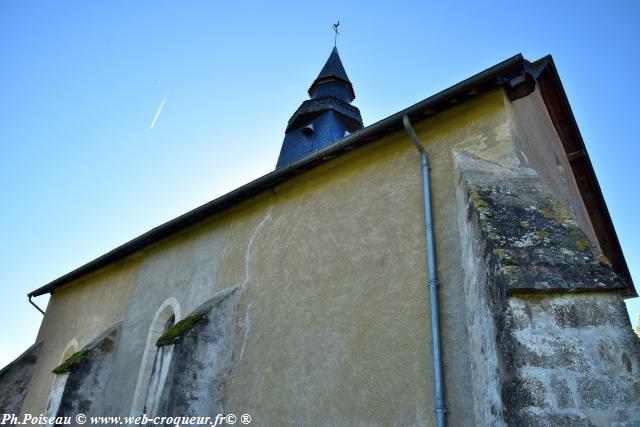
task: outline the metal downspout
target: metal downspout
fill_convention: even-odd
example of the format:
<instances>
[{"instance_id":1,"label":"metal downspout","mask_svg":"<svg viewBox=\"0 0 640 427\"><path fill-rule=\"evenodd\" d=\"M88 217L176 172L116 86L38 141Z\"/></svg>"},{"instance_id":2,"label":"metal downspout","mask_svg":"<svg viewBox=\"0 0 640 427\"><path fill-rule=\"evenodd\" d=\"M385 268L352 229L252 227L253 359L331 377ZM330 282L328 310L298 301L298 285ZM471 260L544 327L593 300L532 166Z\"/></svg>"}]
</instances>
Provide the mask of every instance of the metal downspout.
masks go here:
<instances>
[{"instance_id":1,"label":"metal downspout","mask_svg":"<svg viewBox=\"0 0 640 427\"><path fill-rule=\"evenodd\" d=\"M28 296L28 300L30 304L34 306L43 316L45 313L42 309L33 302L32 299L33 296L30 293Z\"/></svg>"},{"instance_id":2,"label":"metal downspout","mask_svg":"<svg viewBox=\"0 0 640 427\"><path fill-rule=\"evenodd\" d=\"M443 375L442 365L438 294L438 285L436 267L435 248L433 234L430 186L429 165L427 152L417 136L413 128L407 115L403 115L403 123L405 128L420 154L423 183L424 203L426 234L426 245L431 318L432 334L432 349L433 357L436 423L437 427L444 427L446 423L445 418L447 410L444 398Z\"/></svg>"}]
</instances>

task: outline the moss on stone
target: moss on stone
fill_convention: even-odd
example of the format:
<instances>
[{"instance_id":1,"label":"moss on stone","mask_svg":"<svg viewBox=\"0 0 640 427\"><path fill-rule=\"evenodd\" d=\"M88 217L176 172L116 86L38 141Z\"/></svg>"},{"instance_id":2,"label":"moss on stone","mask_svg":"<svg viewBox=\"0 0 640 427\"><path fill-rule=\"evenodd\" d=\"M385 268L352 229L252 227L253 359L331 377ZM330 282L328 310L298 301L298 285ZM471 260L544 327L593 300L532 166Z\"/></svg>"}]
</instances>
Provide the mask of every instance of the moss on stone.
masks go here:
<instances>
[{"instance_id":1,"label":"moss on stone","mask_svg":"<svg viewBox=\"0 0 640 427\"><path fill-rule=\"evenodd\" d=\"M53 373L57 375L69 372L72 367L76 364L84 357L89 353L89 349L83 349L73 354L57 367L52 370L52 374Z\"/></svg>"},{"instance_id":2,"label":"moss on stone","mask_svg":"<svg viewBox=\"0 0 640 427\"><path fill-rule=\"evenodd\" d=\"M481 199L477 192L473 191L472 191L470 196L473 203L479 211L484 212L488 210L488 205L485 201Z\"/></svg>"},{"instance_id":3,"label":"moss on stone","mask_svg":"<svg viewBox=\"0 0 640 427\"><path fill-rule=\"evenodd\" d=\"M514 260L512 258L508 257L505 257L501 259L501 261L502 265L509 266L511 266L515 264Z\"/></svg>"},{"instance_id":4,"label":"moss on stone","mask_svg":"<svg viewBox=\"0 0 640 427\"><path fill-rule=\"evenodd\" d=\"M550 207L544 207L539 210L545 218L553 219L559 224L568 221L573 221L573 215L569 211L562 207L559 203L551 201Z\"/></svg>"},{"instance_id":5,"label":"moss on stone","mask_svg":"<svg viewBox=\"0 0 640 427\"><path fill-rule=\"evenodd\" d=\"M589 242L584 239L580 239L577 243L577 250L580 252L586 252L589 248L590 247Z\"/></svg>"},{"instance_id":6,"label":"moss on stone","mask_svg":"<svg viewBox=\"0 0 640 427\"><path fill-rule=\"evenodd\" d=\"M607 267L611 267L611 264L607 257L602 254L598 254L597 256L596 254L596 259L598 260L600 264Z\"/></svg>"},{"instance_id":7,"label":"moss on stone","mask_svg":"<svg viewBox=\"0 0 640 427\"><path fill-rule=\"evenodd\" d=\"M205 314L198 313L188 316L169 329L160 336L156 342L156 346L160 347L172 344L176 342L197 323L205 317Z\"/></svg>"},{"instance_id":8,"label":"moss on stone","mask_svg":"<svg viewBox=\"0 0 640 427\"><path fill-rule=\"evenodd\" d=\"M509 296L529 292L566 292L625 288L626 284L617 276L604 257L598 257L598 250L579 227L576 221L562 204L554 200L550 190L539 181L517 179L512 182L507 180L472 176L476 180L496 182L485 190L473 181L467 183L470 222L485 245L483 249L492 272L500 279L497 285L505 288ZM487 213L477 207L488 207Z\"/></svg>"},{"instance_id":9,"label":"moss on stone","mask_svg":"<svg viewBox=\"0 0 640 427\"><path fill-rule=\"evenodd\" d=\"M574 234L580 230L575 221L571 220L564 220L563 223L570 231L571 232Z\"/></svg>"},{"instance_id":10,"label":"moss on stone","mask_svg":"<svg viewBox=\"0 0 640 427\"><path fill-rule=\"evenodd\" d=\"M567 210L563 208L560 208L557 210L558 214L558 219L564 221L568 221L573 220L573 216L570 211Z\"/></svg>"},{"instance_id":11,"label":"moss on stone","mask_svg":"<svg viewBox=\"0 0 640 427\"><path fill-rule=\"evenodd\" d=\"M476 205L477 209L481 211L487 211L488 209L488 205L481 200L480 199Z\"/></svg>"}]
</instances>

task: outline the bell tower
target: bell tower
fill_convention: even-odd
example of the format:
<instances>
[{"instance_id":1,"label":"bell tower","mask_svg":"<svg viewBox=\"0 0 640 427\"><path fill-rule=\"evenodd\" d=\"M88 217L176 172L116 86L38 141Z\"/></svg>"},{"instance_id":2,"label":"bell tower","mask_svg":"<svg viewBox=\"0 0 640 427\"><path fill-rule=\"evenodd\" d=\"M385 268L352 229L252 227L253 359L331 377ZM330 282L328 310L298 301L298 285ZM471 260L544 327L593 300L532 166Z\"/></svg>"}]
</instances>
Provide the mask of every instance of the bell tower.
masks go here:
<instances>
[{"instance_id":1,"label":"bell tower","mask_svg":"<svg viewBox=\"0 0 640 427\"><path fill-rule=\"evenodd\" d=\"M308 90L310 99L304 101L290 119L287 126L283 143L276 167L278 169L328 145L363 127L362 120L359 109L351 104L355 97L355 92L342 63L336 47L335 46L321 71Z\"/></svg>"}]
</instances>

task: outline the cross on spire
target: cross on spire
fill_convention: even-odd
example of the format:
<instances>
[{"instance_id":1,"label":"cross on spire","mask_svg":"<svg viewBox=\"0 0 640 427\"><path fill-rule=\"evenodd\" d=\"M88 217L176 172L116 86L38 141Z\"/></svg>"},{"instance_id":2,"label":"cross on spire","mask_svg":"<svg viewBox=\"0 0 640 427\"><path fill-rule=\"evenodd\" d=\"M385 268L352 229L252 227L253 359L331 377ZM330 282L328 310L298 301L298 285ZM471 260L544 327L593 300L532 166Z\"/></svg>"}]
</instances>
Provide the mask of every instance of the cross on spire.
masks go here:
<instances>
[{"instance_id":1,"label":"cross on spire","mask_svg":"<svg viewBox=\"0 0 640 427\"><path fill-rule=\"evenodd\" d=\"M333 24L333 29L335 33L334 36L334 47L337 46L337 39L338 35L340 35L338 28L340 24L340 23L338 20L336 24Z\"/></svg>"}]
</instances>

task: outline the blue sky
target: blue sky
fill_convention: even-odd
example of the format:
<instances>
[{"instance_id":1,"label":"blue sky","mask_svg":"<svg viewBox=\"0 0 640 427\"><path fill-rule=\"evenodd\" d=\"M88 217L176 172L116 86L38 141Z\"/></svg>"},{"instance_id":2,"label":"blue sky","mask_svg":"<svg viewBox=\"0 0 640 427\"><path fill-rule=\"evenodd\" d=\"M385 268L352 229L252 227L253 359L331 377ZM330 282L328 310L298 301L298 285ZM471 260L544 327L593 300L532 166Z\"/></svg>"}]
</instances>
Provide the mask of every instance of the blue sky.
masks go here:
<instances>
[{"instance_id":1,"label":"blue sky","mask_svg":"<svg viewBox=\"0 0 640 427\"><path fill-rule=\"evenodd\" d=\"M640 93L637 80L640 4L636 1L443 2L419 1L359 2L325 0L322 4L302 2L125 1L0 1L0 174L2 205L0 212L0 323L0 367L18 355L34 341L42 315L27 303L25 294L152 228L274 169L286 122L299 105L333 47L331 24L341 21L340 53L356 91L358 105L366 126L520 52L531 60L552 53L584 138L635 282L640 285L640 233L637 223L639 174L637 103ZM162 101L166 100L152 130L151 125ZM639 302L630 302L632 311L640 311ZM39 297L37 303L46 307L47 297Z\"/></svg>"}]
</instances>

